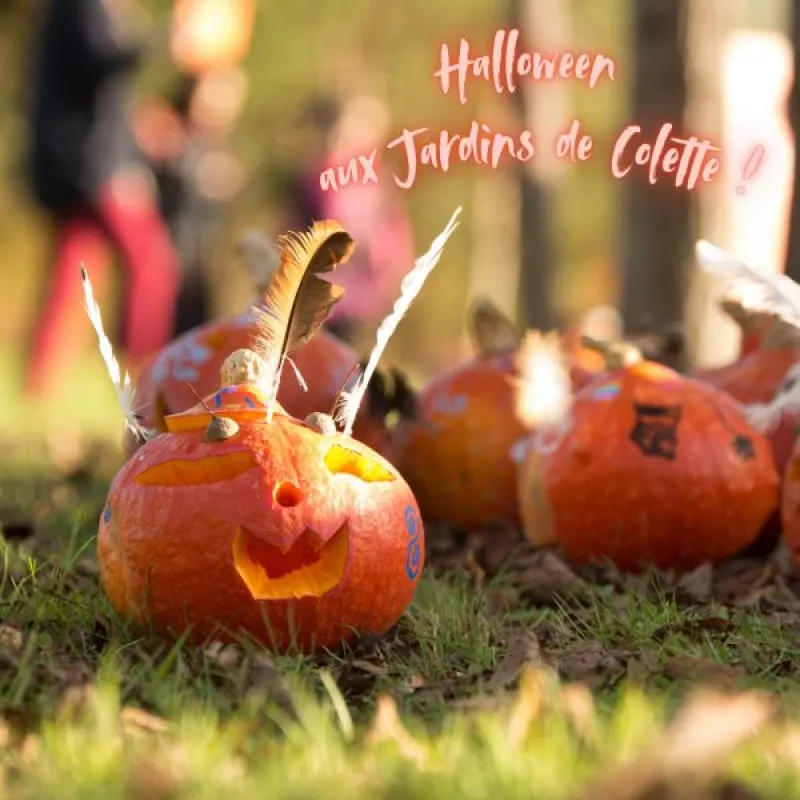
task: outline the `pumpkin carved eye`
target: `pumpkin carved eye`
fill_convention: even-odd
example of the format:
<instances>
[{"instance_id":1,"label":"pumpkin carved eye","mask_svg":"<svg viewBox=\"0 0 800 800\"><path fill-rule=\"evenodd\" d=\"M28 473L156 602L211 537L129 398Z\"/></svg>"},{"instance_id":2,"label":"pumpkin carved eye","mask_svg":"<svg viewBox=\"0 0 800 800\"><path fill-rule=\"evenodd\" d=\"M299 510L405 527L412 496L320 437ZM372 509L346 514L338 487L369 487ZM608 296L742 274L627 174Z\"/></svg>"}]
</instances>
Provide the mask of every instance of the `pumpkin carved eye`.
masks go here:
<instances>
[{"instance_id":1,"label":"pumpkin carved eye","mask_svg":"<svg viewBox=\"0 0 800 800\"><path fill-rule=\"evenodd\" d=\"M187 486L220 482L232 479L257 466L257 462L250 451L240 451L195 459L172 459L152 466L140 473L134 480L140 485L161 486Z\"/></svg>"},{"instance_id":2,"label":"pumpkin carved eye","mask_svg":"<svg viewBox=\"0 0 800 800\"><path fill-rule=\"evenodd\" d=\"M324 456L324 462L329 471L333 474L350 474L365 482L386 482L395 480L395 475L375 460L357 451L334 443Z\"/></svg>"}]
</instances>

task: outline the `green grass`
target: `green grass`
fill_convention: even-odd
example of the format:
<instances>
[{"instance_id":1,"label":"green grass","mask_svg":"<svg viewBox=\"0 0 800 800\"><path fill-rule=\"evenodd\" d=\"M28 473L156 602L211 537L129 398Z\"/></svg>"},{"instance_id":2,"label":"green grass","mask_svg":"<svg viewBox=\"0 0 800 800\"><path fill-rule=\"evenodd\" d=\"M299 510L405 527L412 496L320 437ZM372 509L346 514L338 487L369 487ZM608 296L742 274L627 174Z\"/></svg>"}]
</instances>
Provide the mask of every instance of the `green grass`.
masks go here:
<instances>
[{"instance_id":1,"label":"green grass","mask_svg":"<svg viewBox=\"0 0 800 800\"><path fill-rule=\"evenodd\" d=\"M548 563L526 548L476 587L475 569L428 569L412 608L384 641L365 641L343 653L314 657L272 656L249 643L201 649L148 637L127 628L112 611L98 582L93 540L109 477L75 469L69 476L27 471L22 479L7 471L0 482L1 519L33 522L35 533L18 541L0 541L0 789L17 798L242 797L516 798L641 797L666 781L680 797L800 797L800 692L795 677L800 659L797 612L770 594L751 604L688 601L662 580L632 584L627 590L609 581L581 585L581 592L547 596L541 589ZM699 710L686 711L698 683L718 688ZM716 794L691 795L686 782L693 776L715 788ZM681 751L688 727L699 739ZM675 715L690 715L676 730ZM708 772L696 775L697 759Z\"/></svg>"}]
</instances>

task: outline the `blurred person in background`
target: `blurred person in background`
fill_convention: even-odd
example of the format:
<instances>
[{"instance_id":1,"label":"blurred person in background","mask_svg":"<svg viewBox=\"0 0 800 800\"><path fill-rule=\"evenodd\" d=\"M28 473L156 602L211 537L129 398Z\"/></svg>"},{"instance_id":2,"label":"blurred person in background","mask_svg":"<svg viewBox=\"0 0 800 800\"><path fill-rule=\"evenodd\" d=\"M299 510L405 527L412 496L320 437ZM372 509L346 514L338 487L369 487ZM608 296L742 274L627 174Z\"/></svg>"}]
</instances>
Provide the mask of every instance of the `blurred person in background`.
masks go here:
<instances>
[{"instance_id":1,"label":"blurred person in background","mask_svg":"<svg viewBox=\"0 0 800 800\"><path fill-rule=\"evenodd\" d=\"M364 330L374 336L374 328L389 311L397 298L401 279L414 266L415 250L411 224L399 190L390 179L362 184L361 179L336 191L323 191L320 185L320 174L329 167L346 166L350 158L369 154L373 148L383 149L389 125L389 115L383 103L374 96L362 93L353 95L341 108L336 101L323 97L317 98L309 108L310 122L317 138L313 147L316 152L307 169L298 176L295 190L295 229L304 229L314 220L335 219L345 227L356 242L356 248L345 268L337 271L335 282L346 288L344 297L334 308L327 325L330 331L354 344Z\"/></svg>"},{"instance_id":2,"label":"blurred person in background","mask_svg":"<svg viewBox=\"0 0 800 800\"><path fill-rule=\"evenodd\" d=\"M56 226L56 246L45 299L39 317L25 379L25 390L30 396L52 392L80 337L79 323L85 327L79 266L84 263L94 283L101 283L110 259L109 244L121 254L124 267L123 340L129 362L133 365L169 341L179 276L177 257L157 206L152 177L135 143L128 112L132 81L140 61L141 48L133 36L139 8L133 0L48 0L39 11L31 101L31 141L28 165L30 182L36 200L51 216Z\"/></svg>"},{"instance_id":3,"label":"blurred person in background","mask_svg":"<svg viewBox=\"0 0 800 800\"><path fill-rule=\"evenodd\" d=\"M135 128L138 141L151 162L159 189L161 209L179 253L182 275L172 331L174 337L208 321L212 313L212 289L209 271L213 247L229 203L242 186L244 178L242 165L231 150L228 141L241 113L247 94L247 77L238 64L247 52L254 19L249 4L226 0L224 5L209 4L207 0L201 4L195 3L193 8L210 16L187 17L186 3L176 5L177 29L184 33L173 42L173 58L177 61L178 73L172 93L163 101L147 101L137 109ZM227 36L209 40L203 33L210 17L215 21L217 30L228 30ZM192 46L187 44L186 25L195 28L197 42Z\"/></svg>"}]
</instances>

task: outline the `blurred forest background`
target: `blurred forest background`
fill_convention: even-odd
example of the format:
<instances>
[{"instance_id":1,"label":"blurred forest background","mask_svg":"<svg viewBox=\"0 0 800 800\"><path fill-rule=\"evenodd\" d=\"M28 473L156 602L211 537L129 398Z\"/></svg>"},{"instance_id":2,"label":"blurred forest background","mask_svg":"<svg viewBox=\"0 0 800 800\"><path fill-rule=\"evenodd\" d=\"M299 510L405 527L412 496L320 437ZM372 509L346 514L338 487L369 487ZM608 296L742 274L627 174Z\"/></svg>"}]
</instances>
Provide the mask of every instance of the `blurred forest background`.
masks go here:
<instances>
[{"instance_id":1,"label":"blurred forest background","mask_svg":"<svg viewBox=\"0 0 800 800\"><path fill-rule=\"evenodd\" d=\"M251 282L232 256L235 237L249 226L278 234L286 175L314 157L301 111L312 95L346 82L369 91L375 87L386 97L391 115L388 142L408 126L465 132L474 118L500 130L532 127L540 150L530 163L499 169L457 164L446 173L424 170L404 197L411 211L417 253L423 252L458 204L464 206L462 227L398 333L386 358L419 380L467 354L463 325L465 306L475 294L486 294L524 323L544 327L563 326L596 304L609 303L621 308L628 331L660 330L675 321L689 298L689 356L696 361L722 361L736 351L736 330L713 309L708 287L691 279L692 243L699 235L736 250L736 194L728 180L691 193L611 177L609 163L613 143L625 125L636 122L654 133L665 120L684 131L721 141L725 121L723 54L730 37L743 30L772 34L788 50L798 27L790 0L412 0L388 5L368 0L296 0L290 3L260 2L247 68L250 92L232 143L247 172L246 184L230 205L213 257L216 314L237 313L251 300ZM25 102L33 4L30 0L1 0L0 11L0 227L3 287L0 297L2 428L8 433L58 424L119 432L112 389L103 382L100 360L87 335L86 366L64 390L64 398L38 409L17 397L21 363L52 246L49 222L30 204L21 174L26 135ZM516 95L498 95L482 82L469 83L469 103L462 107L454 95L443 96L434 77L441 43L467 37L475 51L486 52L497 27L520 26L529 50L601 52L617 60L617 80L590 90L575 81L539 85L528 80ZM547 157L550 142L576 117L594 138L594 158L576 167ZM168 64L153 60L142 77L141 92L162 92L170 73ZM150 0L144 4L156 19L168 17L168 0ZM114 319L113 294L99 298L108 323ZM755 245L747 254L766 263L772 256ZM800 273L799 244L789 244L789 256ZM788 201L777 214L789 217Z\"/></svg>"}]
</instances>

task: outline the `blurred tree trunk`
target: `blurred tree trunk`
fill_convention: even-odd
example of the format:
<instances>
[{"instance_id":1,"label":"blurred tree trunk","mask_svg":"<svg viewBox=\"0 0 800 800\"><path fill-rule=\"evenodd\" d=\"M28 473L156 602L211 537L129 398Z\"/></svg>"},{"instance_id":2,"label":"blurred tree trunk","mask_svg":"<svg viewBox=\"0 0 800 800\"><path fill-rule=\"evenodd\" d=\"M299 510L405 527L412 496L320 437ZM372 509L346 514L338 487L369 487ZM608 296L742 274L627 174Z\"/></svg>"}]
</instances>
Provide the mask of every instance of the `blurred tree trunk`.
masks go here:
<instances>
[{"instance_id":1,"label":"blurred tree trunk","mask_svg":"<svg viewBox=\"0 0 800 800\"><path fill-rule=\"evenodd\" d=\"M641 167L636 177L631 173L625 180L625 205L623 239L623 284L622 313L627 335L641 335L648 331L661 333L682 322L686 282L686 265L690 252L690 193L683 189L676 189L665 177L657 185L649 185ZM653 143L661 125L671 121L676 135L682 134L687 97L684 57L686 10L684 0L630 0L632 28L632 104L630 116L642 129L640 142ZM680 366L683 359L680 354L666 359L674 366Z\"/></svg>"},{"instance_id":2,"label":"blurred tree trunk","mask_svg":"<svg viewBox=\"0 0 800 800\"><path fill-rule=\"evenodd\" d=\"M725 38L731 26L731 8L727 0L706 0L702 3L690 3L688 7L687 62L689 93L687 124L690 130L700 131L717 141L721 140L723 120L723 83L722 69ZM721 291L719 283L714 277L695 268L691 270L685 316L687 359L692 366L719 364L731 361L739 352L740 331L718 307ZM704 187L695 199L698 215L698 231L694 238L705 238L724 247L729 240L730 224L730 196L723 181L716 181Z\"/></svg>"},{"instance_id":3,"label":"blurred tree trunk","mask_svg":"<svg viewBox=\"0 0 800 800\"><path fill-rule=\"evenodd\" d=\"M787 251L785 269L786 274L796 281L800 282L800 159L798 155L797 138L800 131L800 0L790 0L790 18L789 33L793 47L795 71L789 99L788 110L789 119L795 138L795 154L794 175Z\"/></svg>"},{"instance_id":4,"label":"blurred tree trunk","mask_svg":"<svg viewBox=\"0 0 800 800\"><path fill-rule=\"evenodd\" d=\"M557 82L539 85L528 80L520 86L514 96L522 126L533 131L536 155L519 168L520 239L519 314L523 325L547 330L558 326L559 322L554 303L556 258L553 247L550 222L558 176L560 168L551 155L550 141L553 136L553 125L560 125L566 117L562 112L566 97L564 84ZM520 46L533 49L538 42L543 50L558 50L560 45L568 46L568 35L565 30L569 16L569 4L564 0L510 0L510 27L520 29Z\"/></svg>"}]
</instances>

